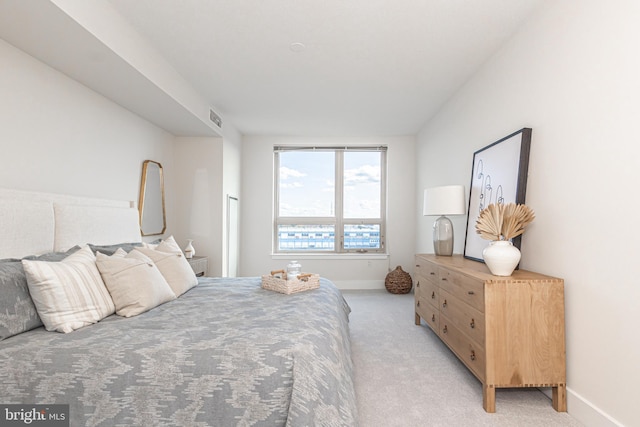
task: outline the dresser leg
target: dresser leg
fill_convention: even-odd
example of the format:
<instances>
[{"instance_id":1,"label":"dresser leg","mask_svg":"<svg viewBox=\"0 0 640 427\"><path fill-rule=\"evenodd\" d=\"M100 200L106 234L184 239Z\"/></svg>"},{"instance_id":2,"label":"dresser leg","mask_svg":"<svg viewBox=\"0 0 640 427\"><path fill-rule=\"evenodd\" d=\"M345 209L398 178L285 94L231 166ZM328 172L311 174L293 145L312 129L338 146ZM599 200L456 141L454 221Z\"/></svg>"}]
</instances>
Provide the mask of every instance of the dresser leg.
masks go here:
<instances>
[{"instance_id":1,"label":"dresser leg","mask_svg":"<svg viewBox=\"0 0 640 427\"><path fill-rule=\"evenodd\" d=\"M415 313L415 323L416 325L420 325L421 323L421 319L419 314Z\"/></svg>"},{"instance_id":2,"label":"dresser leg","mask_svg":"<svg viewBox=\"0 0 640 427\"><path fill-rule=\"evenodd\" d=\"M567 412L567 404L566 387L565 383L552 388L552 405L555 410L559 412Z\"/></svg>"},{"instance_id":3,"label":"dresser leg","mask_svg":"<svg viewBox=\"0 0 640 427\"><path fill-rule=\"evenodd\" d=\"M483 407L487 413L495 413L495 407L496 403L495 398L495 387L489 385L483 384Z\"/></svg>"}]
</instances>

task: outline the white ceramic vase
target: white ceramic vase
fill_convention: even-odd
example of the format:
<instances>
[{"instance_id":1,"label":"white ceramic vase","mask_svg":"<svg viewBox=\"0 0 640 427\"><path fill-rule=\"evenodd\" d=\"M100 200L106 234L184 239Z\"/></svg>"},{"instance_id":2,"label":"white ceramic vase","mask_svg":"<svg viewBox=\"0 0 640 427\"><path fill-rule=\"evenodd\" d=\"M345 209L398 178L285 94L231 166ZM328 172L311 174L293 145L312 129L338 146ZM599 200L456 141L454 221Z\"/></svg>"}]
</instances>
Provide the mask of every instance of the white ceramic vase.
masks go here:
<instances>
[{"instance_id":1,"label":"white ceramic vase","mask_svg":"<svg viewBox=\"0 0 640 427\"><path fill-rule=\"evenodd\" d=\"M185 256L188 259L190 259L194 257L195 255L195 250L192 244L193 240L188 240L188 243L184 250Z\"/></svg>"},{"instance_id":2,"label":"white ceramic vase","mask_svg":"<svg viewBox=\"0 0 640 427\"><path fill-rule=\"evenodd\" d=\"M520 261L521 255L520 251L509 241L492 241L483 251L483 258L487 266L492 274L498 276L510 276Z\"/></svg>"}]
</instances>

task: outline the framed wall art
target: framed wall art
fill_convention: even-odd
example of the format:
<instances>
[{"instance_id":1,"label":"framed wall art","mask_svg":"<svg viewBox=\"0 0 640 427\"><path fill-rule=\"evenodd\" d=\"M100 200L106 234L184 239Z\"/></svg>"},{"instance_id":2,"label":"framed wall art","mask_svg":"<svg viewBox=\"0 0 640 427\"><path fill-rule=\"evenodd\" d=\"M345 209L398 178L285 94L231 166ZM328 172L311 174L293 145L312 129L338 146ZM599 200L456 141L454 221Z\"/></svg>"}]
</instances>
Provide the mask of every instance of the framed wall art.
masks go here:
<instances>
[{"instance_id":1,"label":"framed wall art","mask_svg":"<svg viewBox=\"0 0 640 427\"><path fill-rule=\"evenodd\" d=\"M523 128L475 152L473 156L473 160L466 233L464 251L464 257L470 259L483 262L482 252L489 242L483 239L476 233L475 225L480 212L490 204L495 203L503 204L512 203L524 204L525 200L529 158L532 128ZM521 235L513 239L513 245L520 249Z\"/></svg>"}]
</instances>

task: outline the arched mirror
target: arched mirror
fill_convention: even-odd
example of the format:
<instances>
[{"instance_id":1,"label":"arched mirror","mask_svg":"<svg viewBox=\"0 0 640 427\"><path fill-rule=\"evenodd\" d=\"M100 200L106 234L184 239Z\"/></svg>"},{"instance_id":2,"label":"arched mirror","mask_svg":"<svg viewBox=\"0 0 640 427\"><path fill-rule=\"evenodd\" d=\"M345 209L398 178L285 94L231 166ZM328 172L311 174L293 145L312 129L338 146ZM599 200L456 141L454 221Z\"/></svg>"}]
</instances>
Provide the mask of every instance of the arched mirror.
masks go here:
<instances>
[{"instance_id":1,"label":"arched mirror","mask_svg":"<svg viewBox=\"0 0 640 427\"><path fill-rule=\"evenodd\" d=\"M163 234L166 229L166 221L164 195L163 170L161 164L157 162L146 159L143 164L139 200L139 211L141 235L146 236Z\"/></svg>"}]
</instances>

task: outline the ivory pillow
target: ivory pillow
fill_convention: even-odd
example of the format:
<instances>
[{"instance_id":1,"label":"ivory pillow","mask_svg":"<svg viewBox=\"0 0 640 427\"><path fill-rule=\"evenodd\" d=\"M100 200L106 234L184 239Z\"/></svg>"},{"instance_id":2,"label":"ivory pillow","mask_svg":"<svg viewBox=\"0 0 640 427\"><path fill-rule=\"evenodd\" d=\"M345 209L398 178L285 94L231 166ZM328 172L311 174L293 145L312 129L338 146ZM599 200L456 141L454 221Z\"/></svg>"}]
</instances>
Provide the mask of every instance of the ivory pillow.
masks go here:
<instances>
[{"instance_id":1,"label":"ivory pillow","mask_svg":"<svg viewBox=\"0 0 640 427\"><path fill-rule=\"evenodd\" d=\"M21 260L17 259L5 259L0 261L0 341L7 338L43 325L28 290L27 280ZM30 256L23 259L43 261L60 261L81 248L76 246L65 253L50 253L38 256Z\"/></svg>"},{"instance_id":2,"label":"ivory pillow","mask_svg":"<svg viewBox=\"0 0 640 427\"><path fill-rule=\"evenodd\" d=\"M151 248L162 252L177 253L183 254L181 249L175 240L173 236L169 236L169 237L163 240L154 248Z\"/></svg>"},{"instance_id":3,"label":"ivory pillow","mask_svg":"<svg viewBox=\"0 0 640 427\"><path fill-rule=\"evenodd\" d=\"M115 307L96 266L95 256L88 246L84 247L59 262L53 262L29 260L22 260L30 294L39 315L47 331L57 331L67 333L79 328L95 323L115 312Z\"/></svg>"},{"instance_id":4,"label":"ivory pillow","mask_svg":"<svg viewBox=\"0 0 640 427\"><path fill-rule=\"evenodd\" d=\"M146 248L136 248L132 252L140 252L147 256L153 261L160 271L177 297L181 295L188 290L197 285L197 278L192 268L182 253L168 252Z\"/></svg>"},{"instance_id":5,"label":"ivory pillow","mask_svg":"<svg viewBox=\"0 0 640 427\"><path fill-rule=\"evenodd\" d=\"M128 254L119 248L111 257L98 252L96 256L96 264L115 305L116 314L125 317L135 316L176 298L171 288L151 259L140 252L133 250Z\"/></svg>"}]
</instances>

